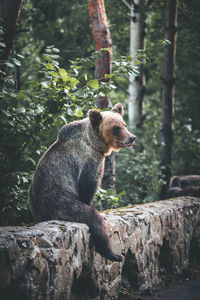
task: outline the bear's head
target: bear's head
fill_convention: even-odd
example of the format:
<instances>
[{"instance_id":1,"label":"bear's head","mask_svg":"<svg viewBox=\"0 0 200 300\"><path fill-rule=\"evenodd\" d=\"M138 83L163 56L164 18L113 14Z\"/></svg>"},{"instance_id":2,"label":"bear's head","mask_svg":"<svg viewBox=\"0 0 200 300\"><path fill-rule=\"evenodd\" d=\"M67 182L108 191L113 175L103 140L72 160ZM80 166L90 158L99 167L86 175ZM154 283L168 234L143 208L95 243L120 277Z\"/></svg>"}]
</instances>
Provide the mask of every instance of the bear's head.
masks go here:
<instances>
[{"instance_id":1,"label":"bear's head","mask_svg":"<svg viewBox=\"0 0 200 300\"><path fill-rule=\"evenodd\" d=\"M118 151L122 148L130 148L135 140L136 137L129 132L126 127L126 124L122 118L123 114L123 109L122 105L118 102L110 111L100 112L94 109L90 110L88 113L91 125L94 132L98 133L99 136L107 146L106 155L110 154L112 150Z\"/></svg>"}]
</instances>

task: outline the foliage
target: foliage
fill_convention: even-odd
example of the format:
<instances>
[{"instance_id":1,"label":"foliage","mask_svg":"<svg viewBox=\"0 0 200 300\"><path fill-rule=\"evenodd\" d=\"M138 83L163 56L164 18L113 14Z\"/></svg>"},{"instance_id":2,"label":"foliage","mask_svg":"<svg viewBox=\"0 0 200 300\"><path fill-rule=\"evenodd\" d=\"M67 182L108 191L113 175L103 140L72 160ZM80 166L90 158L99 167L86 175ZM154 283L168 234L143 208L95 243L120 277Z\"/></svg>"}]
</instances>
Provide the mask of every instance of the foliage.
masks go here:
<instances>
[{"instance_id":1,"label":"foliage","mask_svg":"<svg viewBox=\"0 0 200 300\"><path fill-rule=\"evenodd\" d=\"M161 120L162 112L160 102L162 96L161 89L159 89L157 83L159 79L159 74L155 69L153 74L149 79L147 74L146 93L144 99L144 123L143 127L139 129L135 128L134 134L136 135L136 143L131 150L122 150L117 154L116 163L117 185L117 191L124 189L126 192L126 200L124 204L129 204L149 202L155 201L159 196L160 189L163 183L164 183L160 166L160 142ZM159 40L155 43L148 41L146 49L143 51L138 51L136 57L142 61L145 57L147 61L146 68L152 72L152 68L156 67L161 63L161 59L163 59L163 46L170 42L166 40ZM155 57L154 54L155 52L160 54Z\"/></svg>"},{"instance_id":2,"label":"foliage","mask_svg":"<svg viewBox=\"0 0 200 300\"><path fill-rule=\"evenodd\" d=\"M47 46L54 44L56 48L60 49L60 66L65 68L68 64L69 60L74 60L78 57L88 57L94 50L93 41L91 32L87 1L83 0L77 1L64 1L56 0L52 1L40 0L27 0L23 2L19 25L20 29L14 45L14 49L25 57L23 64L19 71L19 77L20 85L23 89L25 84L27 88L27 79L32 80L37 80L38 73L31 67L36 64L40 64L41 56Z\"/></svg>"},{"instance_id":3,"label":"foliage","mask_svg":"<svg viewBox=\"0 0 200 300\"><path fill-rule=\"evenodd\" d=\"M174 140L172 158L172 175L180 175L199 174L199 160L200 146L199 142L200 130L200 120L198 116L200 108L199 96L199 76L198 67L200 59L199 55L200 40L198 31L199 23L200 2L184 0L179 3L178 12L178 21L177 44L176 54L175 77L175 107L174 130ZM155 49L154 53L149 55L150 59L147 68L147 82L146 93L151 95L157 91L162 92L163 53ZM147 28L147 40L148 42L162 39L164 34L164 22L165 2L158 3L153 1L148 16L148 21L150 25ZM162 99L162 93L159 98Z\"/></svg>"},{"instance_id":4,"label":"foliage","mask_svg":"<svg viewBox=\"0 0 200 300\"><path fill-rule=\"evenodd\" d=\"M96 209L98 209L100 211L108 209L113 209L120 206L123 202L124 204L124 198L123 196L127 194L125 193L127 192L123 191L117 194L111 189L103 190L105 189L99 188L95 196L94 202Z\"/></svg>"},{"instance_id":5,"label":"foliage","mask_svg":"<svg viewBox=\"0 0 200 300\"><path fill-rule=\"evenodd\" d=\"M112 37L113 61L113 70L112 81L109 85L94 80L92 75L95 61L99 53L93 53L94 49L87 5L87 1L60 1L28 0L23 3L19 26L14 44L13 55L7 63L9 70L5 88L0 90L0 174L1 222L6 224L18 221L20 216L26 217L27 193L33 171L39 159L46 149L55 139L59 128L65 123L86 116L87 110L94 107L95 99L100 95L111 93L112 103L121 102L125 108L125 120L127 116L127 108L128 72L133 72L130 68L129 45L129 29L130 21L127 9L122 0L115 6L115 0L105 1L106 10ZM163 56L162 41L164 34L164 23L165 1L152 1L148 9L147 26L147 48L146 55L150 58L145 68L146 79L144 127L134 133L137 137L133 150L126 149L119 152L116 159L117 181L117 191L126 190L126 196L122 198L101 190L97 195L97 205L99 209L107 208L107 202L112 206L145 201L152 201L156 199L162 180L159 168L162 88ZM200 2L195 0L183 0L179 5L176 64L175 97L175 126L173 156L173 175L199 174L200 133L199 70L200 41L199 32ZM55 46L47 47L54 42ZM0 52L4 45L0 44ZM1 35L4 28L0 28Z\"/></svg>"},{"instance_id":6,"label":"foliage","mask_svg":"<svg viewBox=\"0 0 200 300\"><path fill-rule=\"evenodd\" d=\"M177 46L177 54L176 81L176 92L175 115L175 128L173 152L173 173L176 175L180 175L199 174L200 136L200 120L199 116L200 106L199 96L200 92L200 85L199 87L200 75L199 71L200 63L200 52L199 21L200 3L194 0L188 1L181 1L179 8L179 16L178 20L180 29L178 33Z\"/></svg>"},{"instance_id":7,"label":"foliage","mask_svg":"<svg viewBox=\"0 0 200 300\"><path fill-rule=\"evenodd\" d=\"M39 76L37 81L30 82L27 90L14 91L12 78L7 78L6 87L1 90L0 96L2 100L0 106L2 118L0 122L1 126L0 137L3 142L0 147L0 162L2 167L0 171L1 184L4 188L1 191L1 222L6 224L7 220L11 223L16 221L25 211L27 207L27 191L30 184L32 174L40 157L51 143L56 139L58 129L64 124L84 117L89 109L94 107L94 102L99 95L107 95L116 87L110 82L100 82L95 79L91 79L91 75L90 71L99 55L99 51L94 53L89 57L70 61L71 64L67 70L59 66L59 50L53 46L48 46L36 67ZM131 57L122 57L117 61L113 61L114 67L112 76L118 76L128 72L138 72L130 66ZM114 199L108 191L104 196L109 198L109 202L113 204ZM18 59L12 58L12 61L19 65ZM99 196L98 206L103 197ZM10 64L9 66L12 70L15 64ZM103 49L100 51L107 51L107 49Z\"/></svg>"},{"instance_id":8,"label":"foliage","mask_svg":"<svg viewBox=\"0 0 200 300\"><path fill-rule=\"evenodd\" d=\"M154 97L148 99L145 103L145 124L143 129L137 129L134 133L136 136L136 142L131 149L127 149L121 150L117 155L116 167L117 179L117 190L123 188L126 192L126 202L123 204L130 204L155 201L158 197L159 192L163 182L159 165L159 138L161 122L161 110L158 105L159 97L155 93Z\"/></svg>"}]
</instances>

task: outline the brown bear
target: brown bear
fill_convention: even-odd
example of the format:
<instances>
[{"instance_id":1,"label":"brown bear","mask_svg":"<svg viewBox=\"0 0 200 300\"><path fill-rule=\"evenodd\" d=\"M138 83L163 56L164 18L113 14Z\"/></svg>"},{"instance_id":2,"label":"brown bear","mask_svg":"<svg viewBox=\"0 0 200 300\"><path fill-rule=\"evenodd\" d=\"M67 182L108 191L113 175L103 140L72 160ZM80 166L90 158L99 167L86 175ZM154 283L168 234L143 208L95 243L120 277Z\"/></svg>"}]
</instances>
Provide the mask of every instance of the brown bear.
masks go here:
<instances>
[{"instance_id":1,"label":"brown bear","mask_svg":"<svg viewBox=\"0 0 200 300\"><path fill-rule=\"evenodd\" d=\"M123 256L112 253L111 248L102 217L92 206L93 199L99 185L103 176L105 156L110 154L112 150L117 151L121 148L130 148L136 137L128 131L125 123L122 117L123 109L121 104L116 104L111 111L101 112L97 110L93 109L88 112L89 117L79 121L75 121L66 125L60 130L57 140L50 147L40 160L36 169L29 192L29 198L30 210L35 221L41 221L53 219L62 220L87 224L96 250L104 257L112 261L121 261Z\"/></svg>"}]
</instances>

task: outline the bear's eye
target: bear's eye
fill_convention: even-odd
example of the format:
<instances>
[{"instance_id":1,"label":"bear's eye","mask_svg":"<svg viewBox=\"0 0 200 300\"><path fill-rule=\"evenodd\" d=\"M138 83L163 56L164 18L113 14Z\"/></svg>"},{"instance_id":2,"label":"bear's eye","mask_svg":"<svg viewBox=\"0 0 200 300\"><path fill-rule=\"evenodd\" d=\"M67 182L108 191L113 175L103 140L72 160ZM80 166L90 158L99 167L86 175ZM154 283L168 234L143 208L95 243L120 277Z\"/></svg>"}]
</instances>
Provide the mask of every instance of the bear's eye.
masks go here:
<instances>
[{"instance_id":1,"label":"bear's eye","mask_svg":"<svg viewBox=\"0 0 200 300\"><path fill-rule=\"evenodd\" d=\"M112 128L113 134L115 134L116 135L120 133L121 131L121 127L117 126L115 126Z\"/></svg>"}]
</instances>

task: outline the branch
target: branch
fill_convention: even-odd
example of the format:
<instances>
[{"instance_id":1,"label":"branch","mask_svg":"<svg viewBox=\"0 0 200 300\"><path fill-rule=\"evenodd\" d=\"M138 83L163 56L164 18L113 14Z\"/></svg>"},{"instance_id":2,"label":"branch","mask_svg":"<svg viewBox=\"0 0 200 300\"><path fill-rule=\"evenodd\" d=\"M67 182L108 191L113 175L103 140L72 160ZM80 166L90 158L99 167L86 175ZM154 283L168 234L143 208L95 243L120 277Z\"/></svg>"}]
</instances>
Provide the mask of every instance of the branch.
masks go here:
<instances>
[{"instance_id":1,"label":"branch","mask_svg":"<svg viewBox=\"0 0 200 300\"><path fill-rule=\"evenodd\" d=\"M122 1L131 11L131 6L126 0L122 0Z\"/></svg>"}]
</instances>

